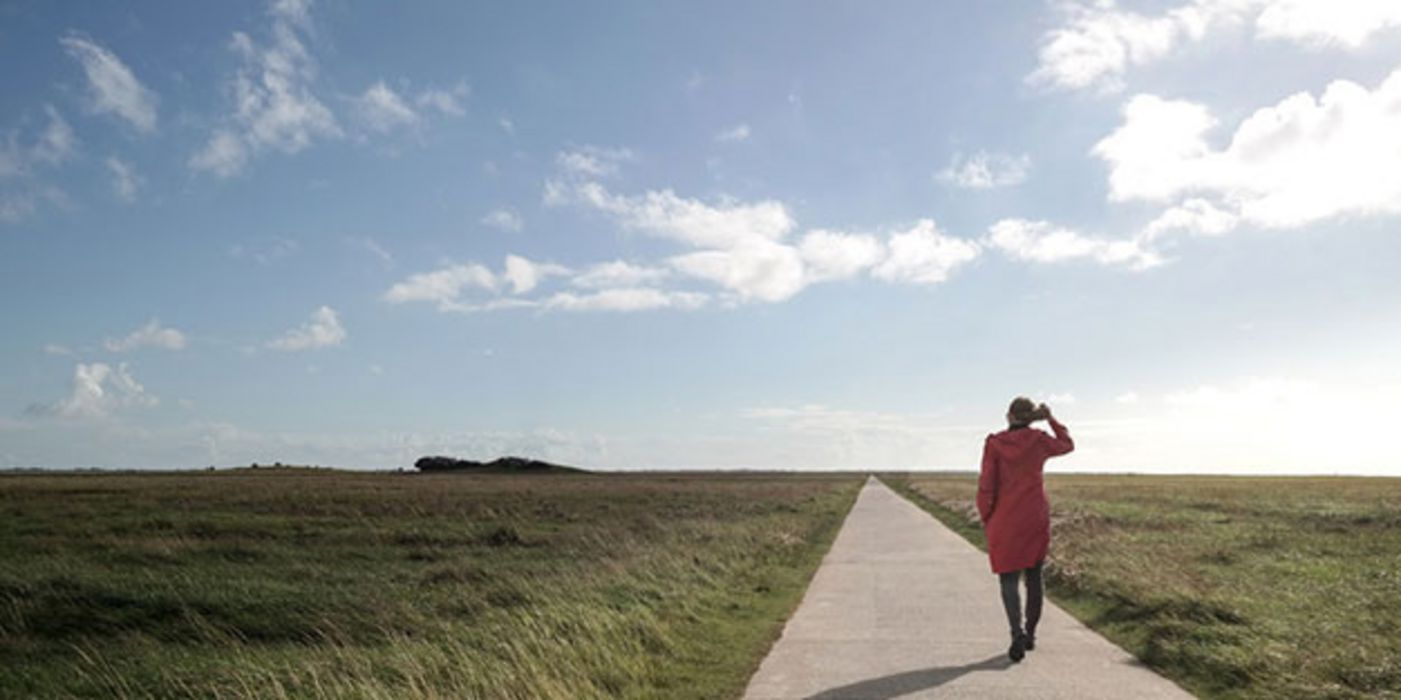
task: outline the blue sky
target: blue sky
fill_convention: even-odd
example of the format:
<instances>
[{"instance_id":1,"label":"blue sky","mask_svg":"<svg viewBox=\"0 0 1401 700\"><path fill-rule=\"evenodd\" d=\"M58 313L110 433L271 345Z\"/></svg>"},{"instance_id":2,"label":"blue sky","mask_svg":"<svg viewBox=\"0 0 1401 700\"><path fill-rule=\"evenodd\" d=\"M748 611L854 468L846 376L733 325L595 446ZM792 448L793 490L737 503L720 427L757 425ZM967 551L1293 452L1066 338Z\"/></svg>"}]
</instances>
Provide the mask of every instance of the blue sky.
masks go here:
<instances>
[{"instance_id":1,"label":"blue sky","mask_svg":"<svg viewBox=\"0 0 1401 700\"><path fill-rule=\"evenodd\" d=\"M804 3L413 4L284 1L267 4L184 5L6 2L0 10L0 262L0 466L190 467L276 461L385 469L433 452L483 458L514 452L602 468L976 468L984 434L999 429L1008 400L1021 393L1051 403L1079 440L1077 453L1052 464L1058 470L1401 474L1401 449L1386 437L1401 391L1395 348L1401 347L1401 175L1401 12L1393 2L1205 0L1146 3Z\"/></svg>"}]
</instances>

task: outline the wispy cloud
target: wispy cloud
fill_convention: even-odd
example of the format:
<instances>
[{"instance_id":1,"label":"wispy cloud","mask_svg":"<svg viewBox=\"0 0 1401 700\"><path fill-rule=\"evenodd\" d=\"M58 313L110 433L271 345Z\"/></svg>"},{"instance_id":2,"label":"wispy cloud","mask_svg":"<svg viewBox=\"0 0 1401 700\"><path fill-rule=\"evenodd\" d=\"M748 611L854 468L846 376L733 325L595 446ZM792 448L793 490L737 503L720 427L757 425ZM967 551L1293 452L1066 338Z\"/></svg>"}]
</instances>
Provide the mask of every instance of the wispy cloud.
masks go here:
<instances>
[{"instance_id":1,"label":"wispy cloud","mask_svg":"<svg viewBox=\"0 0 1401 700\"><path fill-rule=\"evenodd\" d=\"M133 166L113 156L106 159L105 163L112 176L112 185L114 193L122 200L126 202L135 201L138 192L144 184L144 179L135 170Z\"/></svg>"},{"instance_id":2,"label":"wispy cloud","mask_svg":"<svg viewBox=\"0 0 1401 700\"><path fill-rule=\"evenodd\" d=\"M502 231L517 232L523 230L524 222L521 216L513 210L507 209L496 209L483 216L480 223Z\"/></svg>"},{"instance_id":3,"label":"wispy cloud","mask_svg":"<svg viewBox=\"0 0 1401 700\"><path fill-rule=\"evenodd\" d=\"M955 154L949 164L937 176L940 181L959 187L973 189L988 189L1012 186L1022 183L1026 180L1031 168L1031 160L1029 154L1013 155L980 151L969 157L965 157L961 154Z\"/></svg>"},{"instance_id":4,"label":"wispy cloud","mask_svg":"<svg viewBox=\"0 0 1401 700\"><path fill-rule=\"evenodd\" d=\"M235 31L229 45L242 63L227 87L234 98L234 111L224 125L215 130L203 148L190 158L190 167L225 177L239 173L254 155L269 149L291 154L302 150L318 139L339 137L343 133L333 113L314 94L311 89L317 75L317 64L299 37L310 30L309 3L283 2L271 5L270 42L261 46L245 33Z\"/></svg>"},{"instance_id":5,"label":"wispy cloud","mask_svg":"<svg viewBox=\"0 0 1401 700\"><path fill-rule=\"evenodd\" d=\"M69 55L82 65L88 81L92 109L99 113L113 113L125 120L139 131L146 133L155 132L157 125L156 95L136 78L133 72L114 53L85 36L77 33L70 33L59 40Z\"/></svg>"},{"instance_id":6,"label":"wispy cloud","mask_svg":"<svg viewBox=\"0 0 1401 700\"><path fill-rule=\"evenodd\" d=\"M157 319L152 319L144 325L122 338L108 338L104 340L103 345L109 352L125 352L145 347L152 347L173 350L181 350L185 348L187 341L186 336L177 329L162 327Z\"/></svg>"},{"instance_id":7,"label":"wispy cloud","mask_svg":"<svg viewBox=\"0 0 1401 700\"><path fill-rule=\"evenodd\" d=\"M418 123L419 115L392 89L381 80L368 88L355 100L356 107L362 119L370 129L381 132L387 132L399 127L412 126Z\"/></svg>"},{"instance_id":8,"label":"wispy cloud","mask_svg":"<svg viewBox=\"0 0 1401 700\"><path fill-rule=\"evenodd\" d=\"M751 132L750 126L742 123L723 130L715 135L714 140L719 143L731 143L744 141L749 139Z\"/></svg>"}]
</instances>

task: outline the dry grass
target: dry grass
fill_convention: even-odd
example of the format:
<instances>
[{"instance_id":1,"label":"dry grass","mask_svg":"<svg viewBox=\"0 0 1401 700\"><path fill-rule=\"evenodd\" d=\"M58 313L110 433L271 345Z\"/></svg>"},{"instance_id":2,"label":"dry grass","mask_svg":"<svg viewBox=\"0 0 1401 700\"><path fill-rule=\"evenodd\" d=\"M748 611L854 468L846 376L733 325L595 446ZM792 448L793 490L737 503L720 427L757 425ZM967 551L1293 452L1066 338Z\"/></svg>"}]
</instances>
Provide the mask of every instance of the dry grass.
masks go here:
<instances>
[{"instance_id":1,"label":"dry grass","mask_svg":"<svg viewBox=\"0 0 1401 700\"><path fill-rule=\"evenodd\" d=\"M1401 479L1051 475L1045 480L1052 507L1052 543L1047 576L1053 600L1154 667L1206 698L1401 698ZM888 480L981 548L985 546L974 506L976 474L896 477Z\"/></svg>"}]
</instances>

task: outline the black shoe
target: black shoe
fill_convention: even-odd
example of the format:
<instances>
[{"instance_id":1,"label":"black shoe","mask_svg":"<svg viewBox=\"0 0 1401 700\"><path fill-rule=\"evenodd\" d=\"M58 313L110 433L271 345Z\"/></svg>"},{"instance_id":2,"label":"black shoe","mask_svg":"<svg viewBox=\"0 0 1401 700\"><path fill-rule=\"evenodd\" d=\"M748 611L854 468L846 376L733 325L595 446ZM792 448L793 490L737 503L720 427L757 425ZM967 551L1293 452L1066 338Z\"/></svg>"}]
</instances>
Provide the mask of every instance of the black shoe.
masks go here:
<instances>
[{"instance_id":1,"label":"black shoe","mask_svg":"<svg viewBox=\"0 0 1401 700\"><path fill-rule=\"evenodd\" d=\"M1025 651L1031 651L1035 649L1035 638L1033 634L1029 633L1026 636L1025 646Z\"/></svg>"},{"instance_id":2,"label":"black shoe","mask_svg":"<svg viewBox=\"0 0 1401 700\"><path fill-rule=\"evenodd\" d=\"M1025 634L1018 633L1014 638L1008 652L1009 659L1014 662L1019 662L1024 658L1025 654L1027 638Z\"/></svg>"}]
</instances>

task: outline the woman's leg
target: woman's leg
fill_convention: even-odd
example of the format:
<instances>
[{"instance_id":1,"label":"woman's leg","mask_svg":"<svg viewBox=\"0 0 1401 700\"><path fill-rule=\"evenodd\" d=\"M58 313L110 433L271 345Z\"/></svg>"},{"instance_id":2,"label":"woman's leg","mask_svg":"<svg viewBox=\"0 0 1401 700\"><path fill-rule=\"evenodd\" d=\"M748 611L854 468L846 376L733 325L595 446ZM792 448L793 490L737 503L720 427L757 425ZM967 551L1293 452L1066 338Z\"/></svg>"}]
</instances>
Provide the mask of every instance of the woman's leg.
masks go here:
<instances>
[{"instance_id":1,"label":"woman's leg","mask_svg":"<svg viewBox=\"0 0 1401 700\"><path fill-rule=\"evenodd\" d=\"M1043 590L1042 569L1044 562L1039 562L1033 567L1025 570L1025 583L1027 590L1026 619L1026 633L1033 637L1041 615L1044 591Z\"/></svg>"},{"instance_id":2,"label":"woman's leg","mask_svg":"<svg viewBox=\"0 0 1401 700\"><path fill-rule=\"evenodd\" d=\"M1021 606L1018 589L1018 581L1020 570L999 574L1001 589L1001 594L1012 635L1014 637L1021 633Z\"/></svg>"}]
</instances>

